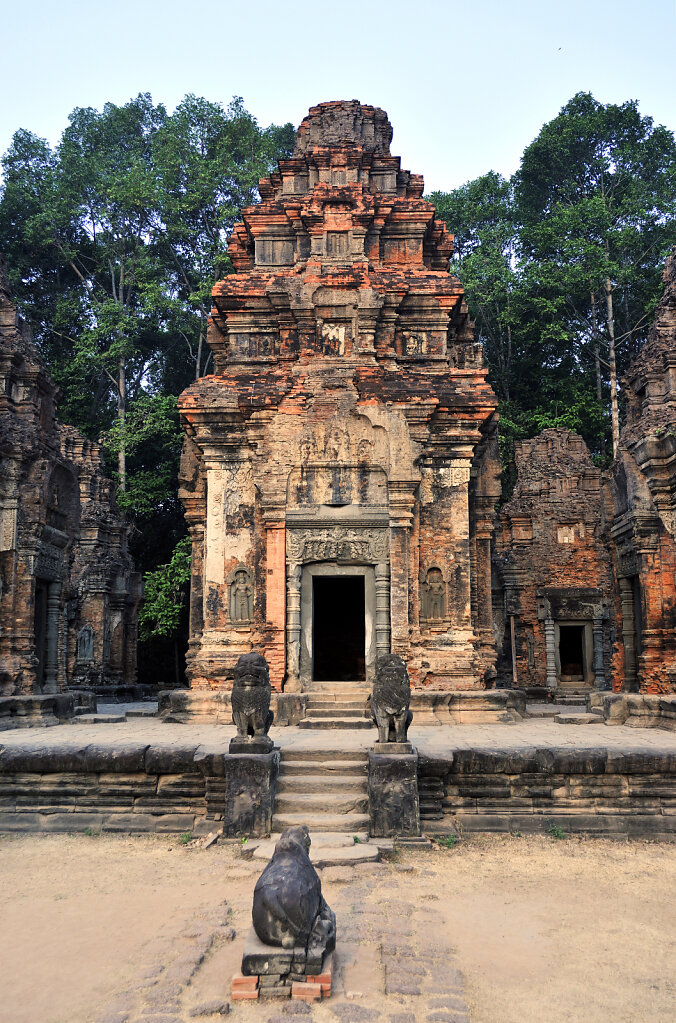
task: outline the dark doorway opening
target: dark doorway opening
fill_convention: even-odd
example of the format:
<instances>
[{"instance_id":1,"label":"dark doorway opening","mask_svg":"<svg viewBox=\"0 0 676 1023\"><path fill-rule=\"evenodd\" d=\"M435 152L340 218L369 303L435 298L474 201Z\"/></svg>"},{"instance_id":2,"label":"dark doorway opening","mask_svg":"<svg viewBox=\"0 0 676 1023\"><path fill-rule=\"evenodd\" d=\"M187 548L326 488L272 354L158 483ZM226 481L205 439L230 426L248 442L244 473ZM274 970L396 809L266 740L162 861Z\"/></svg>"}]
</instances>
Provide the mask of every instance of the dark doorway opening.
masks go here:
<instances>
[{"instance_id":1,"label":"dark doorway opening","mask_svg":"<svg viewBox=\"0 0 676 1023\"><path fill-rule=\"evenodd\" d=\"M584 626L580 625L559 626L560 639L559 644L559 651L562 681L584 681L584 652L583 648L584 638Z\"/></svg>"},{"instance_id":2,"label":"dark doorway opening","mask_svg":"<svg viewBox=\"0 0 676 1023\"><path fill-rule=\"evenodd\" d=\"M39 687L44 686L44 679L47 645L47 599L48 583L37 578L35 585L34 624L34 633L35 655L37 659L36 674L36 680Z\"/></svg>"},{"instance_id":3,"label":"dark doorway opening","mask_svg":"<svg viewBox=\"0 0 676 1023\"><path fill-rule=\"evenodd\" d=\"M313 576L313 679L319 681L365 681L365 604L363 576Z\"/></svg>"}]
</instances>

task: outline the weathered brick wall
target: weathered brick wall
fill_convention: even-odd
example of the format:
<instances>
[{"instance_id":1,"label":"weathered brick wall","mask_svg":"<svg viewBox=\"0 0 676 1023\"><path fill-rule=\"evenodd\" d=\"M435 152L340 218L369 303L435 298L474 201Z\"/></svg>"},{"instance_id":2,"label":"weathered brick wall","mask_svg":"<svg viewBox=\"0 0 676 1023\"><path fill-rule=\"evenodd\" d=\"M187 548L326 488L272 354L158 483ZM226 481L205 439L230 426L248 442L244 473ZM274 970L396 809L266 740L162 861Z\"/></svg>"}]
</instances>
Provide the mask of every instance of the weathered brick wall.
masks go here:
<instances>
[{"instance_id":1,"label":"weathered brick wall","mask_svg":"<svg viewBox=\"0 0 676 1023\"><path fill-rule=\"evenodd\" d=\"M499 669L502 680L510 685L513 679L510 616L514 617L514 636L516 652L516 683L524 687L544 687L548 684L545 628L547 616L560 621L591 622L595 616L602 621L603 662L605 678L618 687L623 679L612 656L617 634L617 608L612 559L601 488L601 473L593 464L583 439L567 429L552 429L543 431L538 437L517 443L515 454L518 476L512 499L501 508L499 533L496 541L495 566L500 582L498 600L505 601Z\"/></svg>"},{"instance_id":2,"label":"weathered brick wall","mask_svg":"<svg viewBox=\"0 0 676 1023\"><path fill-rule=\"evenodd\" d=\"M127 550L127 529L114 504L112 483L104 477L100 450L71 427L62 425L56 417L56 386L45 369L12 300L4 264L0 264L0 455L2 459L0 494L0 695L55 692L71 685L105 689L131 686L136 680L136 624L141 585Z\"/></svg>"},{"instance_id":3,"label":"weathered brick wall","mask_svg":"<svg viewBox=\"0 0 676 1023\"><path fill-rule=\"evenodd\" d=\"M620 451L613 467L611 488L614 510L612 528L622 611L622 649L620 653L629 689L652 693L676 692L676 249L667 262L664 277L665 290L647 341L623 382L627 401L627 421L621 436Z\"/></svg>"}]
</instances>

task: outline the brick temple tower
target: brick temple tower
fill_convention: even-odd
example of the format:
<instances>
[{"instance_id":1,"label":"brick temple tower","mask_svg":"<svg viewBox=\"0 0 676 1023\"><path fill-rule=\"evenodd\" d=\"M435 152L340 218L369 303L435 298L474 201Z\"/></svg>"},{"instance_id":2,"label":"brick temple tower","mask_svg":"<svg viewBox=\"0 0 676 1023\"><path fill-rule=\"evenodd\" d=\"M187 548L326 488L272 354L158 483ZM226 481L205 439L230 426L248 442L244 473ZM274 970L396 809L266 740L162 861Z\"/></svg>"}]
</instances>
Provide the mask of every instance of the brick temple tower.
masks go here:
<instances>
[{"instance_id":1,"label":"brick temple tower","mask_svg":"<svg viewBox=\"0 0 676 1023\"><path fill-rule=\"evenodd\" d=\"M495 654L491 617L490 538L497 495L496 405L458 280L448 273L453 240L423 195L423 178L402 169L389 149L393 130L384 111L352 100L314 106L300 126L293 156L259 186L261 202L244 210L227 249L236 273L215 284L208 338L216 369L182 393L180 408L187 436L182 465L181 492L194 544L188 671L192 687L227 687L239 654L254 647L266 654L275 688L311 690L313 682L370 682L377 653L394 651L406 660L413 685L442 689L478 689L493 675Z\"/></svg>"}]
</instances>

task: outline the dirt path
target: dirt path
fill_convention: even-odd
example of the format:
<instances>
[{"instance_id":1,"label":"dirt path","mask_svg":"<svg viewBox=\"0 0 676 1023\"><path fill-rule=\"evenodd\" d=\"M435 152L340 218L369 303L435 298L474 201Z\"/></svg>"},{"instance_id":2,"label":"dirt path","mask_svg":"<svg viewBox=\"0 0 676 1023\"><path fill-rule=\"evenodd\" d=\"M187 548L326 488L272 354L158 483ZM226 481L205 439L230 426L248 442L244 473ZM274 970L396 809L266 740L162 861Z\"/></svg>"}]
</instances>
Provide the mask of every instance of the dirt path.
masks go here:
<instances>
[{"instance_id":1,"label":"dirt path","mask_svg":"<svg viewBox=\"0 0 676 1023\"><path fill-rule=\"evenodd\" d=\"M551 1019L583 1023L665 1023L676 1018L676 913L673 896L676 885L676 846L549 838L474 837L452 850L401 854L398 862L358 869L334 868L324 871L323 889L338 918L339 942L335 997L304 1015L317 1021L465 1023L468 1005L472 1023L533 1023ZM172 837L39 836L0 839L1 1023L178 1023L203 1001L229 1001L228 978L237 970L250 918L251 893L262 864L243 861L235 844L200 850L185 849ZM228 1019L265 1023L303 1015L303 1005L268 1003L233 1004Z\"/></svg>"}]
</instances>

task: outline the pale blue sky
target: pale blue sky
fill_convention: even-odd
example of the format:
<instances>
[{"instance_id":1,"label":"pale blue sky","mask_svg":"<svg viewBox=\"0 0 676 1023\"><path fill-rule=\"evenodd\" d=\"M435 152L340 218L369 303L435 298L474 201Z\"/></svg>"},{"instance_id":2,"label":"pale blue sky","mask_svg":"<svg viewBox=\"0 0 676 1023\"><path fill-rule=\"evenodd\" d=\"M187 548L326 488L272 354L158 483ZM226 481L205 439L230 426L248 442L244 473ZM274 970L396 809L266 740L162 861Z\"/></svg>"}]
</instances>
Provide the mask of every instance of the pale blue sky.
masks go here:
<instances>
[{"instance_id":1,"label":"pale blue sky","mask_svg":"<svg viewBox=\"0 0 676 1023\"><path fill-rule=\"evenodd\" d=\"M122 103L143 90L172 109L188 91L227 103L233 94L240 95L261 125L291 121L297 125L311 105L324 100L353 98L386 108L394 127L393 152L402 156L404 167L425 175L426 189L450 189L492 168L506 175L515 171L524 148L577 90L591 91L603 103L637 99L642 113L676 131L676 77L674 72L675 8L672 0L644 0L643 4L621 0L568 0L564 3L530 0L460 2L437 0L317 0L303 3L292 0L105 0L31 0L0 0L0 152L6 151L14 131L21 126L56 143L74 106L101 106L107 101Z\"/></svg>"}]
</instances>

